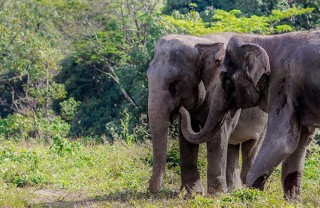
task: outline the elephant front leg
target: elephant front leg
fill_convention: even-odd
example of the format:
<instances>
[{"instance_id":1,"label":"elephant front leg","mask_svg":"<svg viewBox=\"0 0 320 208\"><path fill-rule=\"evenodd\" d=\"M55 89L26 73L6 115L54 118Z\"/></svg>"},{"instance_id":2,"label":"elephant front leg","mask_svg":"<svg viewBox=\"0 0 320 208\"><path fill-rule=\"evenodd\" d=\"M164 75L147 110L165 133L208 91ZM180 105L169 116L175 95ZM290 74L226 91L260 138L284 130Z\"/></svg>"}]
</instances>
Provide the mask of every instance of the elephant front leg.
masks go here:
<instances>
[{"instance_id":1,"label":"elephant front leg","mask_svg":"<svg viewBox=\"0 0 320 208\"><path fill-rule=\"evenodd\" d=\"M300 140L296 149L282 164L282 181L284 192L284 197L289 200L297 201L301 200L300 196L301 192L301 180L303 172L306 152L306 148L313 138L315 134L315 129L313 129L309 130L307 127L303 126L301 132Z\"/></svg>"},{"instance_id":2,"label":"elephant front leg","mask_svg":"<svg viewBox=\"0 0 320 208\"><path fill-rule=\"evenodd\" d=\"M208 188L207 186L208 194L212 195L221 192L227 192L226 174L227 152L227 146L228 140L220 137L222 136L218 133L210 142L207 142L207 161L208 165L207 172L207 182Z\"/></svg>"},{"instance_id":3,"label":"elephant front leg","mask_svg":"<svg viewBox=\"0 0 320 208\"><path fill-rule=\"evenodd\" d=\"M203 194L204 192L203 186L202 186L200 178L200 173L199 173L197 164L199 145L197 144L192 144L186 141L181 132L180 130L179 134L180 156L181 178L181 190L184 189L188 192L186 197L188 197L192 195L192 193L198 193Z\"/></svg>"},{"instance_id":4,"label":"elephant front leg","mask_svg":"<svg viewBox=\"0 0 320 208\"><path fill-rule=\"evenodd\" d=\"M223 192L227 191L227 184L228 178L230 183L233 183L235 178L233 176L234 170L232 174L232 178L225 175L230 172L226 169L229 162L228 147L228 143L231 133L234 129L235 124L238 120L240 114L239 110L235 117L228 117L222 126L217 134L213 137L211 141L207 143L207 153L208 169L207 173L208 187L208 194L214 194L218 192ZM233 170L236 165L235 165L234 161L239 159L233 157L229 167L231 167L231 165ZM241 179L238 177L239 181ZM239 176L239 172L237 175ZM231 155L234 156L236 155Z\"/></svg>"}]
</instances>

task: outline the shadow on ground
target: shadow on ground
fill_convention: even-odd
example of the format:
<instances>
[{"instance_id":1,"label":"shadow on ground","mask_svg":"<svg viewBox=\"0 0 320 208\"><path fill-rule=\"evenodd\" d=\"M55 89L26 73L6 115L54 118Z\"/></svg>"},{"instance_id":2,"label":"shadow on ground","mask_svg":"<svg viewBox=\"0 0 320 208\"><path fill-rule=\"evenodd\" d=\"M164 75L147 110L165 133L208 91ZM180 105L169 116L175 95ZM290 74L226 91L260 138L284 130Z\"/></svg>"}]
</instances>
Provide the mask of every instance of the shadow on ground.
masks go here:
<instances>
[{"instance_id":1,"label":"shadow on ground","mask_svg":"<svg viewBox=\"0 0 320 208\"><path fill-rule=\"evenodd\" d=\"M77 200L74 195L71 200L66 197L61 196L55 200L33 202L27 206L31 208L42 207L63 207L80 207L78 206L85 207L94 207L106 205L119 205L123 204L124 205L130 203L131 200L138 201L140 200L145 201L149 201L171 199L178 197L179 193L174 191L162 191L158 194L154 194L147 192L120 191L122 192L106 195L97 196L89 198L81 197L80 194Z\"/></svg>"}]
</instances>

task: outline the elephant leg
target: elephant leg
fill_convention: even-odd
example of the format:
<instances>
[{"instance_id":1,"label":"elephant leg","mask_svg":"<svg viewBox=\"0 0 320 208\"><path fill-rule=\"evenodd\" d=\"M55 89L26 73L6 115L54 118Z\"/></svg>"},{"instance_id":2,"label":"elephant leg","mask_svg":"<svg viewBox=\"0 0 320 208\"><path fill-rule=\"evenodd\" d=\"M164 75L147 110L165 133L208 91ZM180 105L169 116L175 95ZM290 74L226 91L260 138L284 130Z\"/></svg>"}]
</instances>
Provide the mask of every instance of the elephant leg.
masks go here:
<instances>
[{"instance_id":1,"label":"elephant leg","mask_svg":"<svg viewBox=\"0 0 320 208\"><path fill-rule=\"evenodd\" d=\"M240 188L242 187L242 183L240 178L240 174L239 157L240 144L236 145L229 144L228 146L227 157L227 162L226 177L228 189L231 190L236 188Z\"/></svg>"},{"instance_id":2,"label":"elephant leg","mask_svg":"<svg viewBox=\"0 0 320 208\"><path fill-rule=\"evenodd\" d=\"M301 130L301 134L300 139L298 145L296 149L290 156L286 158L282 164L282 181L284 192L284 197L289 200L300 201L301 185L301 180L303 171L307 145L310 143L314 136L316 131L313 129L309 130L307 127L303 126Z\"/></svg>"},{"instance_id":3,"label":"elephant leg","mask_svg":"<svg viewBox=\"0 0 320 208\"><path fill-rule=\"evenodd\" d=\"M251 169L249 170L247 178L247 182L249 186L263 190L265 183L272 172L282 161L293 153L297 147L299 140L301 127L300 120L300 114L298 108L290 98L288 95L284 100L282 105L272 106L270 107L267 128L266 136L254 162Z\"/></svg>"},{"instance_id":4,"label":"elephant leg","mask_svg":"<svg viewBox=\"0 0 320 208\"><path fill-rule=\"evenodd\" d=\"M209 142L207 142L207 160L208 164L207 173L207 180L208 188L207 186L208 194L212 195L217 193L220 192L226 192L227 188L226 181L226 173L227 153L228 139L223 137L220 130L220 132Z\"/></svg>"},{"instance_id":5,"label":"elephant leg","mask_svg":"<svg viewBox=\"0 0 320 208\"><path fill-rule=\"evenodd\" d=\"M207 143L207 152L208 168L207 172L208 190L208 194L214 194L217 192L225 192L227 189L226 171L227 167L228 155L227 156L228 150L228 142L231 134L235 127L240 115L241 110L237 112L233 117L227 117L227 118L216 135Z\"/></svg>"},{"instance_id":6,"label":"elephant leg","mask_svg":"<svg viewBox=\"0 0 320 208\"><path fill-rule=\"evenodd\" d=\"M266 130L266 125L258 140L249 140L242 143L241 144L242 163L241 172L241 179L243 184L247 184L246 181L247 176L250 169L259 150L264 139Z\"/></svg>"},{"instance_id":7,"label":"elephant leg","mask_svg":"<svg viewBox=\"0 0 320 208\"><path fill-rule=\"evenodd\" d=\"M203 186L202 186L200 178L200 174L198 170L197 161L198 157L199 145L197 144L192 144L188 142L187 141L183 136L180 129L179 133L179 137L180 157L181 179L181 190L185 188L187 192L188 195L194 193L199 193L203 194L204 192ZM192 128L196 128L195 126Z\"/></svg>"}]
</instances>

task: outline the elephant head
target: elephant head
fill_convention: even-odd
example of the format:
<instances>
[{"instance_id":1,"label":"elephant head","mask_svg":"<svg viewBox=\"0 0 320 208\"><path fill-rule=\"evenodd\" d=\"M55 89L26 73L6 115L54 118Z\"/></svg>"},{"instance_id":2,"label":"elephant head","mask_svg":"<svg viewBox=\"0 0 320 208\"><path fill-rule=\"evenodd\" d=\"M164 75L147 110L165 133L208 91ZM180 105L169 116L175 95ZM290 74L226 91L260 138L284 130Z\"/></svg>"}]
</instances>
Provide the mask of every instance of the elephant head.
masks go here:
<instances>
[{"instance_id":1,"label":"elephant head","mask_svg":"<svg viewBox=\"0 0 320 208\"><path fill-rule=\"evenodd\" d=\"M218 85L214 90L212 96L209 114L204 127L201 131L196 133L192 130L188 111L182 107L181 107L179 111L181 115L181 129L184 136L190 143L201 143L209 141L219 130L225 118L228 114L232 116L239 108L247 108L257 106L266 111L268 90L268 78L270 74L270 65L268 56L265 50L257 44L243 44L236 39L231 38L227 46L224 60L220 69L220 81ZM212 65L208 64L203 67L211 69ZM213 46L212 51L213 55L215 50L217 46Z\"/></svg>"},{"instance_id":2,"label":"elephant head","mask_svg":"<svg viewBox=\"0 0 320 208\"><path fill-rule=\"evenodd\" d=\"M152 193L156 193L160 191L162 184L166 160L168 125L173 114L177 113L180 106L185 106L186 109L191 110L197 109L204 101L207 95L205 88L208 84L211 76L209 72L203 72L199 70L199 50L195 45L198 43L210 43L208 39L189 36L175 35L167 35L160 39L156 46L154 58L150 64L147 72L149 89L148 106L149 125L151 132L153 148L153 169L152 176L150 181L149 188ZM216 60L221 60L221 57L217 56Z\"/></svg>"},{"instance_id":3,"label":"elephant head","mask_svg":"<svg viewBox=\"0 0 320 208\"><path fill-rule=\"evenodd\" d=\"M236 39L231 39L227 47L225 60L221 72L221 77L223 88L224 90L232 88L233 90L230 94L229 101L231 105L229 108L234 109L254 107L254 106L258 106L267 112L268 79L271 72L270 67L269 58L266 51L263 48L256 44L248 43L243 44Z\"/></svg>"}]
</instances>

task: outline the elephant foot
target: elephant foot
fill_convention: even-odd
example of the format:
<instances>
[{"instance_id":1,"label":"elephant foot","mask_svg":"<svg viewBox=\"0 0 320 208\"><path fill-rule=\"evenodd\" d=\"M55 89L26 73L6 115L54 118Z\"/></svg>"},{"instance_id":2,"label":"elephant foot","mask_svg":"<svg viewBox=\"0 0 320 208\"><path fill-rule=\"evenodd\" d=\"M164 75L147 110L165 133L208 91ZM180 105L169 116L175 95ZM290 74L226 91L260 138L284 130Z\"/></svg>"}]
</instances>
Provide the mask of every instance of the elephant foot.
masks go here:
<instances>
[{"instance_id":1,"label":"elephant foot","mask_svg":"<svg viewBox=\"0 0 320 208\"><path fill-rule=\"evenodd\" d=\"M227 177L227 191L231 191L242 188L242 181L238 173L237 175L235 175L231 177Z\"/></svg>"},{"instance_id":2,"label":"elephant foot","mask_svg":"<svg viewBox=\"0 0 320 208\"><path fill-rule=\"evenodd\" d=\"M301 176L302 178L300 170L295 172L291 173L286 176L283 184L284 192L284 198L289 201L300 202L301 200Z\"/></svg>"},{"instance_id":3,"label":"elephant foot","mask_svg":"<svg viewBox=\"0 0 320 208\"><path fill-rule=\"evenodd\" d=\"M243 188L243 185L241 184L235 184L233 185L228 187L227 190L229 192L233 192L231 191L237 190Z\"/></svg>"},{"instance_id":4,"label":"elephant foot","mask_svg":"<svg viewBox=\"0 0 320 208\"><path fill-rule=\"evenodd\" d=\"M221 193L225 193L227 192L227 188L226 181L222 179L223 180L219 180L214 183L208 183L207 191L208 195L215 195Z\"/></svg>"},{"instance_id":5,"label":"elephant foot","mask_svg":"<svg viewBox=\"0 0 320 208\"><path fill-rule=\"evenodd\" d=\"M267 180L271 174L271 172L266 174L265 174L256 179L252 185L250 186L253 188L255 188L262 191L264 190L264 186Z\"/></svg>"},{"instance_id":6,"label":"elephant foot","mask_svg":"<svg viewBox=\"0 0 320 208\"><path fill-rule=\"evenodd\" d=\"M189 199L194 198L192 197L196 194L203 195L204 193L204 189L200 180L201 179L196 180L195 182L191 183L186 183L181 185L180 191L183 191L181 190L185 189L187 193L184 197L185 199Z\"/></svg>"},{"instance_id":7,"label":"elephant foot","mask_svg":"<svg viewBox=\"0 0 320 208\"><path fill-rule=\"evenodd\" d=\"M149 182L149 188L150 192L155 194L159 192L160 192L163 182L163 172L160 172L160 174L156 174L154 173L151 178Z\"/></svg>"},{"instance_id":8,"label":"elephant foot","mask_svg":"<svg viewBox=\"0 0 320 208\"><path fill-rule=\"evenodd\" d=\"M216 195L220 193L225 193L227 192L227 188L225 187L214 187L208 186L207 193L208 191L208 195Z\"/></svg>"}]
</instances>

